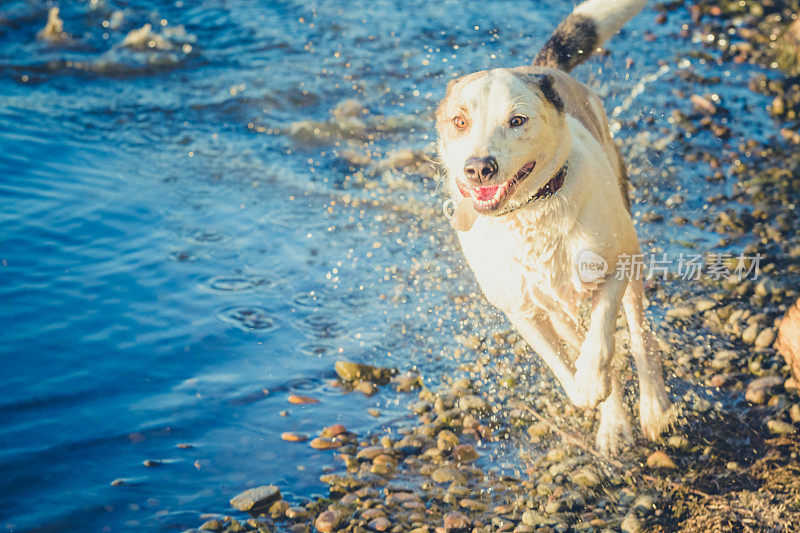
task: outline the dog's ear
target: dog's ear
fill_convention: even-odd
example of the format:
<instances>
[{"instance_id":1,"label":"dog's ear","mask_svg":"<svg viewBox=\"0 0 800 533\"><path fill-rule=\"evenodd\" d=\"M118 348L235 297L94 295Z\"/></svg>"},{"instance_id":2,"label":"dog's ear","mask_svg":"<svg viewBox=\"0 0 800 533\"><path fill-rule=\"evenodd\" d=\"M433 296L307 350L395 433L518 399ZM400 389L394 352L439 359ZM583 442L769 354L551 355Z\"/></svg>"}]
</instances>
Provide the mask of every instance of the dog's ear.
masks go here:
<instances>
[{"instance_id":1,"label":"dog's ear","mask_svg":"<svg viewBox=\"0 0 800 533\"><path fill-rule=\"evenodd\" d=\"M564 109L564 102L555 87L555 80L551 74L543 73L539 73L521 72L517 71L512 74L525 83L531 86L540 92L546 101L550 103L557 111L562 112Z\"/></svg>"}]
</instances>

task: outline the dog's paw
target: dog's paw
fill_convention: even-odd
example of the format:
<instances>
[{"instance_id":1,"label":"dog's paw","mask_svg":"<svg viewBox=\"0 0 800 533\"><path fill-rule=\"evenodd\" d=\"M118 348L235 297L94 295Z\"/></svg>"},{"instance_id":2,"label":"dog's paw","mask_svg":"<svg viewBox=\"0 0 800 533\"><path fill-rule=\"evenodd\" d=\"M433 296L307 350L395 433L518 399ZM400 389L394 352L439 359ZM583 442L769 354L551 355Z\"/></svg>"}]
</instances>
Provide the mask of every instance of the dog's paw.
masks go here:
<instances>
[{"instance_id":1,"label":"dog's paw","mask_svg":"<svg viewBox=\"0 0 800 533\"><path fill-rule=\"evenodd\" d=\"M576 371L574 377L572 401L578 408L594 408L609 396L610 389L610 378L608 370L600 367L594 364L595 359L582 356L576 361Z\"/></svg>"},{"instance_id":2,"label":"dog's paw","mask_svg":"<svg viewBox=\"0 0 800 533\"><path fill-rule=\"evenodd\" d=\"M608 456L612 456L616 455L624 449L633 444L634 440L630 424L625 417L608 420L608 417L602 417L598 429L596 437L596 449L603 455Z\"/></svg>"},{"instance_id":3,"label":"dog's paw","mask_svg":"<svg viewBox=\"0 0 800 533\"><path fill-rule=\"evenodd\" d=\"M640 422L643 434L648 439L652 441L658 441L662 433L667 432L674 422L675 409L669 400L665 391L643 391L640 400Z\"/></svg>"}]
</instances>

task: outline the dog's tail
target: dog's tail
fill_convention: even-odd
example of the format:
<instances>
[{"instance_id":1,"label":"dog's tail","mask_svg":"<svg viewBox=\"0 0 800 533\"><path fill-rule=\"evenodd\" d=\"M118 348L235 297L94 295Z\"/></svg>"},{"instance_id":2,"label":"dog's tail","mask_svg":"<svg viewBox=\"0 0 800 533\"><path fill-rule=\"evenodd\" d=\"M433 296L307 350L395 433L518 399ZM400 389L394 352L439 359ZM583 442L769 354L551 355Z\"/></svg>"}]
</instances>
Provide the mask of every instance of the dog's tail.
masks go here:
<instances>
[{"instance_id":1,"label":"dog's tail","mask_svg":"<svg viewBox=\"0 0 800 533\"><path fill-rule=\"evenodd\" d=\"M553 67L568 72L591 56L598 47L617 32L623 25L641 10L647 0L588 0L576 6L573 11L556 29L534 60L533 65Z\"/></svg>"}]
</instances>

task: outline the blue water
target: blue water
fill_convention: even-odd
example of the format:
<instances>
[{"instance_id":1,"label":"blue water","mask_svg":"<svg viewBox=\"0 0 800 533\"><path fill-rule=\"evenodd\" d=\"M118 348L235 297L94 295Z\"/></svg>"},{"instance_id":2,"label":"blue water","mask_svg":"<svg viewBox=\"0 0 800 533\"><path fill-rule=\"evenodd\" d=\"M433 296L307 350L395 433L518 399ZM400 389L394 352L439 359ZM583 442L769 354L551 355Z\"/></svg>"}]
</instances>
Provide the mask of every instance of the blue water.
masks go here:
<instances>
[{"instance_id":1,"label":"blue water","mask_svg":"<svg viewBox=\"0 0 800 533\"><path fill-rule=\"evenodd\" d=\"M452 74L526 62L572 2L530 2L525 10L512 0L467 3L418 1L235 2L149 1L64 2L59 6L70 41L55 45L36 40L50 3L8 0L0 5L0 361L0 522L9 531L180 530L198 525L200 512L227 513L229 497L255 484L276 483L288 499L325 492L317 477L333 462L330 455L278 439L281 431L315 432L336 421L363 435L389 426L404 410L388 390L370 399L329 386L338 357L420 370L432 386L458 365L446 356L456 333L472 326L452 310L452 296L474 293L474 285L440 216L435 181L418 176L374 177L368 187L347 178L353 171L336 155L348 146L382 152L395 148L425 149L435 138L429 115ZM661 39L654 44L641 39L642 28L653 26L649 10L611 44L612 57L587 64L578 72L604 95L611 109L623 103L643 77L658 71L657 60L687 15L675 14L668 25L651 28ZM333 107L354 97L374 116L401 117L404 126L363 141L338 138L305 145L287 133L295 121L327 119ZM685 205L687 217L703 211L702 195L714 192L700 167L666 176L654 171L669 167L669 143L663 152L632 155L639 182L635 211L669 208L647 204L650 195L666 196L688 190L703 193ZM682 84L673 67L619 113L622 139L634 139L647 115L669 131L665 104ZM121 48L126 34L147 24L170 41L170 50ZM708 243L707 234L650 224L640 228L643 241L665 244L674 238ZM717 88L744 107L761 104L741 88L746 70L727 74ZM315 396L321 404L297 407L286 402L291 392ZM375 405L384 413L377 419L365 411ZM622 74L627 56L637 61ZM692 68L716 68L695 61Z\"/></svg>"}]
</instances>

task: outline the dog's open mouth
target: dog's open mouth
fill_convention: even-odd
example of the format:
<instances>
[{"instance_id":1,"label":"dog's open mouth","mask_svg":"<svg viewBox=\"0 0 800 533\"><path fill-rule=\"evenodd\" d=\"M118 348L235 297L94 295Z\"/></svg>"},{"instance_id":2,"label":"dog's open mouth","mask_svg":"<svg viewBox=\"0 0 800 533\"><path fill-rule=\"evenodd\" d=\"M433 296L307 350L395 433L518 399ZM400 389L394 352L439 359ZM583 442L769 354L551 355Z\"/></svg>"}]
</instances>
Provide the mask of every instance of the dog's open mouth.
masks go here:
<instances>
[{"instance_id":1,"label":"dog's open mouth","mask_svg":"<svg viewBox=\"0 0 800 533\"><path fill-rule=\"evenodd\" d=\"M458 184L460 191L463 196L472 198L475 210L481 213L487 213L493 211L502 205L507 198L511 196L517 185L529 175L535 166L535 161L530 161L520 168L512 178L501 184L497 185L472 187L473 188L465 188Z\"/></svg>"}]
</instances>

